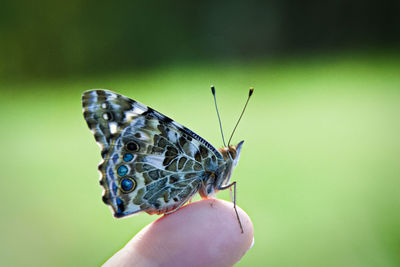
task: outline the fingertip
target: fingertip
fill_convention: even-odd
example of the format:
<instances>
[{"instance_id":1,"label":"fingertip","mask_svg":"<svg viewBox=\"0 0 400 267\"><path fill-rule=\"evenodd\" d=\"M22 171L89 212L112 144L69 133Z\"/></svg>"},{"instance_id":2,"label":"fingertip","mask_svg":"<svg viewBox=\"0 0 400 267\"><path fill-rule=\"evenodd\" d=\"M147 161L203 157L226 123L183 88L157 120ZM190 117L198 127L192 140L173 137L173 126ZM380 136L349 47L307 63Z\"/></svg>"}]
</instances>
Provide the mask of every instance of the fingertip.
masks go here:
<instances>
[{"instance_id":1,"label":"fingertip","mask_svg":"<svg viewBox=\"0 0 400 267\"><path fill-rule=\"evenodd\" d=\"M207 229L202 229L204 233L209 239L208 247L204 246L208 249L204 254L208 256L208 261L204 262L203 266L232 266L240 260L251 247L254 233L253 225L249 217L240 207L236 206L243 230L241 228L234 209L233 203L217 199L209 199L197 202L196 203L197 209L203 211L203 217L208 219L202 222L207 224Z\"/></svg>"},{"instance_id":2,"label":"fingertip","mask_svg":"<svg viewBox=\"0 0 400 267\"><path fill-rule=\"evenodd\" d=\"M124 248L109 260L119 264L128 262L137 266L152 265L197 266L232 266L241 259L246 252L251 247L253 240L253 226L251 221L247 214L237 206L238 213L243 227L243 234L241 231L232 203L226 201L214 199L205 199L188 205L171 214L162 217L140 231Z\"/></svg>"}]
</instances>

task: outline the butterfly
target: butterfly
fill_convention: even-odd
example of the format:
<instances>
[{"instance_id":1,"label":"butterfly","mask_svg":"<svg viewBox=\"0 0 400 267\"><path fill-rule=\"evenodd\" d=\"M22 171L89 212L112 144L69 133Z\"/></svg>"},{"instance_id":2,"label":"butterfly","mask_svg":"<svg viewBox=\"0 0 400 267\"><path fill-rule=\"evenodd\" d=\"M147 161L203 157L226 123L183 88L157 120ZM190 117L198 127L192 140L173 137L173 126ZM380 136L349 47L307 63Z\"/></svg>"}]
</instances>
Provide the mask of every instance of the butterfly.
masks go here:
<instances>
[{"instance_id":1,"label":"butterfly","mask_svg":"<svg viewBox=\"0 0 400 267\"><path fill-rule=\"evenodd\" d=\"M84 92L82 98L83 114L89 128L93 132L95 139L101 148L102 161L98 167L101 175L100 184L104 190L102 200L111 207L115 217L119 218L140 212L146 212L150 214L166 214L174 212L187 202L198 192L202 198L213 197L217 191L233 187L235 194L234 206L241 230L243 230L236 208L236 182L229 183L234 168L238 163L243 141L235 145L228 145L218 150L197 134L166 116L139 102L122 95L106 90L90 90ZM251 88L245 108L252 93ZM215 89L212 87L215 102Z\"/></svg>"}]
</instances>

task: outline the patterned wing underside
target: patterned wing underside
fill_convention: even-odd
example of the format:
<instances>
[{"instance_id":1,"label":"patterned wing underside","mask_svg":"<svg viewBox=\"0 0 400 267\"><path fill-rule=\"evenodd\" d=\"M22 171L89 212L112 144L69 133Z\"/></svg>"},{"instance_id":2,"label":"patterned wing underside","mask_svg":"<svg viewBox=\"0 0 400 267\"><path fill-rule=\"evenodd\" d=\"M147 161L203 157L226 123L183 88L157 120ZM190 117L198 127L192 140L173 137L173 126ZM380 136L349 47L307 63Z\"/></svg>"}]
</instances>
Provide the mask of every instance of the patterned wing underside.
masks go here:
<instances>
[{"instance_id":1,"label":"patterned wing underside","mask_svg":"<svg viewBox=\"0 0 400 267\"><path fill-rule=\"evenodd\" d=\"M223 161L221 154L213 147L203 139L191 131L158 112L136 101L109 91L101 90L94 90L83 93L83 102L84 116L97 141L102 148L103 160L98 167L101 174L100 184L104 187L103 201L112 207L115 217L121 217L142 211L152 214L160 214L177 209L187 201L197 192L204 181L209 181L210 174L216 172Z\"/></svg>"}]
</instances>

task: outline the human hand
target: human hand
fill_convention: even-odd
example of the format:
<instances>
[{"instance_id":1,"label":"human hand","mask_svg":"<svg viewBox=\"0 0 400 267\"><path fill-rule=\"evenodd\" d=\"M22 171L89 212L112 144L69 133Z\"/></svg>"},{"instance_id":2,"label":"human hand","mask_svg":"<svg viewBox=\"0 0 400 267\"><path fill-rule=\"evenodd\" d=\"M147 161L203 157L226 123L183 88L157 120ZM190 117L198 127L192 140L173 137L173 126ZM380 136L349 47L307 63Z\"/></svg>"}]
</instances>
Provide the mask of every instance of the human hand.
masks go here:
<instances>
[{"instance_id":1,"label":"human hand","mask_svg":"<svg viewBox=\"0 0 400 267\"><path fill-rule=\"evenodd\" d=\"M173 213L162 217L144 228L128 242L129 243L107 261L103 266L231 266L238 262L253 244L253 225L247 214L237 206L244 233L241 232L232 203L216 199L205 199L185 206Z\"/></svg>"}]
</instances>

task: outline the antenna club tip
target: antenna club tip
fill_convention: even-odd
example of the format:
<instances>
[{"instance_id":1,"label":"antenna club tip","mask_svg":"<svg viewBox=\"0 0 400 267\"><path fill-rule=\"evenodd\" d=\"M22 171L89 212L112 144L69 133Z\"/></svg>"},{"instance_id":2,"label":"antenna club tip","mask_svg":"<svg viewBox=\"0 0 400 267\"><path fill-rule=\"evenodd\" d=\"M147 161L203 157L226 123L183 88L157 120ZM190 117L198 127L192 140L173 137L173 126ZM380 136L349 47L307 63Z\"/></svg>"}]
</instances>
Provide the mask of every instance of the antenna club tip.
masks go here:
<instances>
[{"instance_id":1,"label":"antenna club tip","mask_svg":"<svg viewBox=\"0 0 400 267\"><path fill-rule=\"evenodd\" d=\"M213 95L215 95L215 89L214 85L211 85L211 90Z\"/></svg>"},{"instance_id":2,"label":"antenna club tip","mask_svg":"<svg viewBox=\"0 0 400 267\"><path fill-rule=\"evenodd\" d=\"M249 91L249 97L252 96L253 92L254 92L254 88L252 86Z\"/></svg>"}]
</instances>

